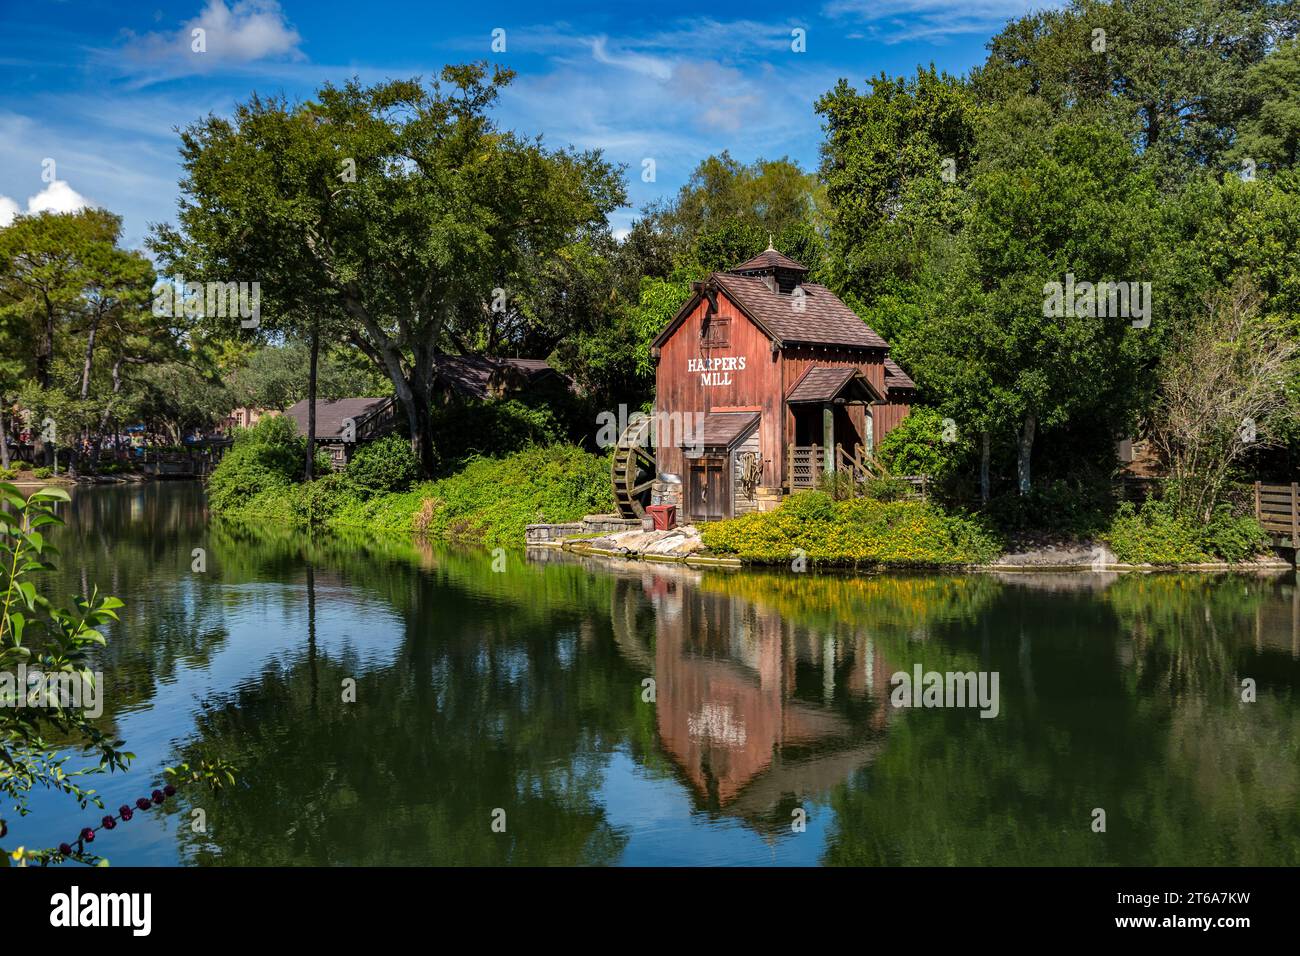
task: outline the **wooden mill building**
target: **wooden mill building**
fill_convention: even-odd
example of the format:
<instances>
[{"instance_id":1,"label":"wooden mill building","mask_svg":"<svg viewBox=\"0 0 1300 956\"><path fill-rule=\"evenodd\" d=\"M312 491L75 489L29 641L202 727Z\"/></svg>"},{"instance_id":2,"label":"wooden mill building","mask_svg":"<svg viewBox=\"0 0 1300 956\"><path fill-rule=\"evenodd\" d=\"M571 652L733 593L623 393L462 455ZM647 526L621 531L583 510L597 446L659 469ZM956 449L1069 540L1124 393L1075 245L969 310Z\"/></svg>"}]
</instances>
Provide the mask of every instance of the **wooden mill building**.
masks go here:
<instances>
[{"instance_id":1,"label":"wooden mill building","mask_svg":"<svg viewBox=\"0 0 1300 956\"><path fill-rule=\"evenodd\" d=\"M770 248L727 272L716 272L693 287L693 295L654 341L657 419L687 423L667 442L660 438L654 451L658 473L678 475L682 481L681 515L688 520L718 519L774 505L782 493L815 486L820 471L844 470L865 475L881 439L908 413L916 385L889 356L889 344L824 286L807 282L807 267Z\"/></svg>"}]
</instances>

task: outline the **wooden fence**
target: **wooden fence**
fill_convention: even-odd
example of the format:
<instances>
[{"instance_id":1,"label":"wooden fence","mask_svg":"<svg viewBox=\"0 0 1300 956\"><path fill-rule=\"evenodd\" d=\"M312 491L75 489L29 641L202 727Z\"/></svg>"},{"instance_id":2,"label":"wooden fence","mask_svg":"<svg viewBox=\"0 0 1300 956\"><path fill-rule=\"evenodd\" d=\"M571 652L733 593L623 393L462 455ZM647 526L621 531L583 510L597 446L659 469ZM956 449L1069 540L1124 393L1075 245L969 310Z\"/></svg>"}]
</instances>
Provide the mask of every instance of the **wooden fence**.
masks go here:
<instances>
[{"instance_id":1,"label":"wooden fence","mask_svg":"<svg viewBox=\"0 0 1300 956\"><path fill-rule=\"evenodd\" d=\"M1254 482L1254 510L1256 518L1264 528L1275 540L1275 544L1292 548L1300 546L1300 484L1293 482L1288 485Z\"/></svg>"}]
</instances>

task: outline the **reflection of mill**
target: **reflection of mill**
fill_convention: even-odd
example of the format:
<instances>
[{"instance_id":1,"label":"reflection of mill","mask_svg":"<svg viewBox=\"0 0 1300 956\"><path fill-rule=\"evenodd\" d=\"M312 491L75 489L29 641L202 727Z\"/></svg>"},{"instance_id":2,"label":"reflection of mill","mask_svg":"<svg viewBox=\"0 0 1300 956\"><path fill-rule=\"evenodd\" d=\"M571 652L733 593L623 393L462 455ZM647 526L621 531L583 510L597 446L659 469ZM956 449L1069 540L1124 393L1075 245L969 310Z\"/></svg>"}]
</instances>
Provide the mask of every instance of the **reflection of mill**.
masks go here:
<instances>
[{"instance_id":1,"label":"reflection of mill","mask_svg":"<svg viewBox=\"0 0 1300 956\"><path fill-rule=\"evenodd\" d=\"M682 772L702 804L767 827L789 827L789 808L806 796L824 794L869 761L882 749L887 720L890 667L866 635L849 627L831 635L792 625L775 611L738 598L703 590L682 573L655 570L619 579L613 599L614 636L624 654L656 678L656 721L662 746Z\"/></svg>"}]
</instances>

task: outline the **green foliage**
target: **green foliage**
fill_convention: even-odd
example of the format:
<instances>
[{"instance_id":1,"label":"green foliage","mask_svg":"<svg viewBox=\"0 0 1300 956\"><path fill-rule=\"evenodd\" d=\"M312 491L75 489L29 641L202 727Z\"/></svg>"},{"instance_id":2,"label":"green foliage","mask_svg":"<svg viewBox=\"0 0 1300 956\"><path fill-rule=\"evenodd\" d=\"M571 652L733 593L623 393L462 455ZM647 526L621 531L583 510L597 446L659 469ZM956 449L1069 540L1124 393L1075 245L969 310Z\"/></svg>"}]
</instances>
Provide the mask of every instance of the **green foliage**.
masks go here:
<instances>
[{"instance_id":1,"label":"green foliage","mask_svg":"<svg viewBox=\"0 0 1300 956\"><path fill-rule=\"evenodd\" d=\"M310 101L255 97L235 107L232 118L209 116L183 130L179 229L160 228L150 244L168 271L207 279L213 262L239 275L259 276L268 313L296 326L293 316L324 308L341 336L366 344L363 351L390 377L411 418L422 469L431 474L435 467L429 391L439 351L450 337L478 347L514 336L516 327L537 321L538 311L526 306L553 256L607 227L607 215L626 201L621 176L597 151L549 150L538 139L498 128L489 112L514 73L481 63L445 66L432 84L417 78L364 85L358 80L322 86ZM498 286L512 292L505 311L485 307ZM343 156L353 163L355 178L340 184L339 169Z\"/></svg>"},{"instance_id":2,"label":"green foliage","mask_svg":"<svg viewBox=\"0 0 1300 956\"><path fill-rule=\"evenodd\" d=\"M456 475L419 488L421 511L412 515L413 527L434 535L494 544L518 545L523 542L525 526L530 523L572 521L588 513L610 512L614 508L607 457L592 455L570 446L533 447L498 459L477 459Z\"/></svg>"},{"instance_id":3,"label":"green foliage","mask_svg":"<svg viewBox=\"0 0 1300 956\"><path fill-rule=\"evenodd\" d=\"M1108 531L1103 536L1122 563L1169 565L1218 561L1243 561L1264 551L1270 539L1252 516L1234 516L1227 506L1217 507L1210 522L1203 522L1191 515L1177 510L1167 502L1150 500L1137 510L1129 501L1121 504Z\"/></svg>"},{"instance_id":4,"label":"green foliage","mask_svg":"<svg viewBox=\"0 0 1300 956\"><path fill-rule=\"evenodd\" d=\"M483 402L456 402L435 411L435 422L438 439L438 450L444 471L458 467L472 457L498 457L521 450L529 445L548 445L563 442L568 438L564 425L550 405L533 404L513 398Z\"/></svg>"},{"instance_id":5,"label":"green foliage","mask_svg":"<svg viewBox=\"0 0 1300 956\"><path fill-rule=\"evenodd\" d=\"M118 619L117 611L124 603L113 597L100 596L97 589L65 606L55 604L39 591L33 577L54 570L59 551L44 536L63 522L56 512L56 504L69 502L69 494L59 489L41 489L25 499L12 484L0 484L0 673L10 676L0 687L0 796L25 816L31 791L37 788L57 791L74 798L80 807L103 805L98 795L80 784L85 775L126 769L133 755L120 749L123 743L96 725L80 692L96 681L90 666L92 654L107 643L101 629ZM16 696L28 689L16 687L12 676L20 665L45 675L55 675L79 685L76 695L53 692L19 707ZM82 768L65 770L68 756L59 754L59 747L97 753L98 763ZM41 851L23 859L61 860L56 851ZM0 860L9 861L0 848Z\"/></svg>"},{"instance_id":6,"label":"green foliage","mask_svg":"<svg viewBox=\"0 0 1300 956\"><path fill-rule=\"evenodd\" d=\"M526 524L542 521L573 521L588 513L609 512L614 508L607 457L592 455L572 446L558 445L549 447L533 446L501 458L474 458L456 475L393 492L361 492L347 474L330 474L310 484L296 484L287 479L265 481L256 494L246 498L231 494L235 507L212 508L220 514L237 519L299 527L322 527L338 530L357 529L404 534L421 533L458 540L515 546L523 543ZM244 465L240 472L255 470Z\"/></svg>"},{"instance_id":7,"label":"green foliage","mask_svg":"<svg viewBox=\"0 0 1300 956\"><path fill-rule=\"evenodd\" d=\"M1105 530L1114 507L1110 480L1091 482L1080 480L1055 479L1035 486L1026 494L1010 493L993 497L986 511L995 526L1006 533L1045 532L1073 539L1089 539Z\"/></svg>"},{"instance_id":8,"label":"green foliage","mask_svg":"<svg viewBox=\"0 0 1300 956\"><path fill-rule=\"evenodd\" d=\"M965 515L949 514L932 504L910 501L883 502L868 497L838 502L821 490L794 494L773 511L705 525L702 531L703 543L714 553L735 555L748 562L776 564L790 563L801 551L810 563L859 567L875 565L905 567L960 565L991 561L1001 550L997 539L983 524Z\"/></svg>"},{"instance_id":9,"label":"green foliage","mask_svg":"<svg viewBox=\"0 0 1300 956\"><path fill-rule=\"evenodd\" d=\"M344 472L347 485L364 495L407 490L419 476L419 463L411 449L409 441L396 433L365 444L358 448Z\"/></svg>"},{"instance_id":10,"label":"green foliage","mask_svg":"<svg viewBox=\"0 0 1300 956\"><path fill-rule=\"evenodd\" d=\"M345 473L338 473L330 471L313 481L287 487L273 487L255 498L244 511L246 515L270 515L287 511L291 518L290 523L299 526L317 527L325 525L339 510L358 498L368 498L374 492L354 484Z\"/></svg>"},{"instance_id":11,"label":"green foliage","mask_svg":"<svg viewBox=\"0 0 1300 956\"><path fill-rule=\"evenodd\" d=\"M290 342L283 345L260 347L250 353L232 375L231 398L235 404L255 408L284 410L308 396L309 385L310 351L307 345L300 342ZM318 402L360 396L379 396L391 394L392 383L369 366L360 367L343 356L322 346L319 357L316 388Z\"/></svg>"},{"instance_id":12,"label":"green foliage","mask_svg":"<svg viewBox=\"0 0 1300 956\"><path fill-rule=\"evenodd\" d=\"M1279 45L1265 58L1250 69L1246 80L1251 99L1250 112L1241 125L1239 137L1232 151L1234 158L1241 161L1251 160L1259 166L1273 169L1294 168L1300 161L1300 41L1294 38Z\"/></svg>"},{"instance_id":13,"label":"green foliage","mask_svg":"<svg viewBox=\"0 0 1300 956\"><path fill-rule=\"evenodd\" d=\"M283 416L262 417L252 428L236 432L233 446L227 451L210 476L207 484L209 504L215 514L228 513L248 504L258 494L272 489L287 488L302 472L306 446L305 439L298 436L293 421ZM326 472L329 464L322 460Z\"/></svg>"},{"instance_id":14,"label":"green foliage","mask_svg":"<svg viewBox=\"0 0 1300 956\"><path fill-rule=\"evenodd\" d=\"M969 441L957 441L958 433L956 429L946 429L943 418L936 409L924 407L913 407L905 418L881 440L878 452L881 461L890 472L897 475L926 475L942 483L954 476L958 467L970 453Z\"/></svg>"},{"instance_id":15,"label":"green foliage","mask_svg":"<svg viewBox=\"0 0 1300 956\"><path fill-rule=\"evenodd\" d=\"M893 477L871 478L864 483L863 490L866 496L876 501L887 502L901 501L913 494L912 485L902 479Z\"/></svg>"},{"instance_id":16,"label":"green foliage","mask_svg":"<svg viewBox=\"0 0 1300 956\"><path fill-rule=\"evenodd\" d=\"M32 470L32 475L35 479L44 480L53 476L52 468L45 466L37 467Z\"/></svg>"}]
</instances>

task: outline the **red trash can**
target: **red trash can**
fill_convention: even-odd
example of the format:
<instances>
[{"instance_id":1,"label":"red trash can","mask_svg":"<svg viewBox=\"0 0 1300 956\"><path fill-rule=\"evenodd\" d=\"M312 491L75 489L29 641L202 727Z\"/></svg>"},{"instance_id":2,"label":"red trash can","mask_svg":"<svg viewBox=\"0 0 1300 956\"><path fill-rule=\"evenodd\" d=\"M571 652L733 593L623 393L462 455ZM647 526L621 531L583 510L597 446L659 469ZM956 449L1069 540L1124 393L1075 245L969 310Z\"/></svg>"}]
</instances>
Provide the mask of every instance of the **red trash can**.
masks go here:
<instances>
[{"instance_id":1,"label":"red trash can","mask_svg":"<svg viewBox=\"0 0 1300 956\"><path fill-rule=\"evenodd\" d=\"M655 530L671 530L676 525L676 505L649 505L647 511L653 519Z\"/></svg>"}]
</instances>

